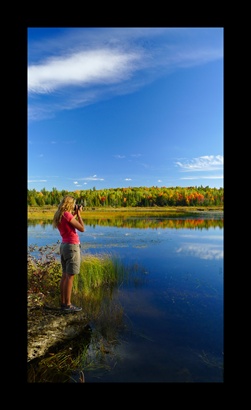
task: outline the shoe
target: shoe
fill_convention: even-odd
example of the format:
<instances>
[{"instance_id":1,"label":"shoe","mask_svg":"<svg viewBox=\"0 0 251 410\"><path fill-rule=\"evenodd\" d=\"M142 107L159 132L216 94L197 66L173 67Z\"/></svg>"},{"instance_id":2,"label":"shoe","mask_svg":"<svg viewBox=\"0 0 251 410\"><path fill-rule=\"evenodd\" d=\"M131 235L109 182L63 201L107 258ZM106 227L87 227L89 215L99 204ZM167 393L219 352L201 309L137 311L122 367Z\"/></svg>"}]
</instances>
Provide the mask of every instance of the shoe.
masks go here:
<instances>
[{"instance_id":1,"label":"shoe","mask_svg":"<svg viewBox=\"0 0 251 410\"><path fill-rule=\"evenodd\" d=\"M77 307L71 304L72 305L61 307L61 308L63 311L68 313L73 312L77 312L82 311L82 308L81 307Z\"/></svg>"}]
</instances>

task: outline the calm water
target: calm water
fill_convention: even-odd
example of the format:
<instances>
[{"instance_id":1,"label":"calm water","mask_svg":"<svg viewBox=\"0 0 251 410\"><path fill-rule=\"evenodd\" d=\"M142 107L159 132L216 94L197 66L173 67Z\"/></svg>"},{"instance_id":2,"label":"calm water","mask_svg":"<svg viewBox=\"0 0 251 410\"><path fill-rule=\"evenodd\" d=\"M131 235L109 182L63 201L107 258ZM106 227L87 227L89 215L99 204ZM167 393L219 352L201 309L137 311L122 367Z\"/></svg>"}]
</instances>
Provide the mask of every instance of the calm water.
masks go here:
<instances>
[{"instance_id":1,"label":"calm water","mask_svg":"<svg viewBox=\"0 0 251 410\"><path fill-rule=\"evenodd\" d=\"M224 231L222 219L216 220L193 220L186 224L186 219L171 221L163 219L140 221L140 228L135 228L136 220L126 223L123 227L109 226L109 223L85 223L85 232L80 234L83 257L85 252L97 254L107 252L118 255L125 265L137 268L141 279L125 283L113 292L113 303L117 303L123 310L123 325L117 331L116 339L120 343L110 344L102 367L84 371L86 382L213 382L223 383L224 351L224 314L223 239ZM40 246L55 244L60 240L59 234L50 224L40 225L28 225L28 243ZM90 361L94 354L90 343L89 351ZM96 327L94 322L91 326Z\"/></svg>"}]
</instances>

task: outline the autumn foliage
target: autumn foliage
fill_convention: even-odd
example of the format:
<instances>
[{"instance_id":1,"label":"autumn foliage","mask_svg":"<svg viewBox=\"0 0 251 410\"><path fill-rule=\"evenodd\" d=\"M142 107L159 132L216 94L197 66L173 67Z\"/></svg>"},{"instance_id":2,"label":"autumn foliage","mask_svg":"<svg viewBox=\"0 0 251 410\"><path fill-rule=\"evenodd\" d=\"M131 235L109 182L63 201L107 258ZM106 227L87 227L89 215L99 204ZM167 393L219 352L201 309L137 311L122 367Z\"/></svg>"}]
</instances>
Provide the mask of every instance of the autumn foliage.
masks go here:
<instances>
[{"instance_id":1,"label":"autumn foliage","mask_svg":"<svg viewBox=\"0 0 251 410\"><path fill-rule=\"evenodd\" d=\"M68 194L74 196L78 202L81 202L84 207L112 207L116 208L123 207L154 207L177 206L224 206L224 188L218 188L200 187L188 187L184 188L180 187L139 187L115 188L96 190L95 188L86 190L67 191L65 190L59 191L55 188L50 191L46 191L45 188L40 191L32 190L28 190L27 195L27 206L45 206L47 205L56 206L64 196Z\"/></svg>"}]
</instances>

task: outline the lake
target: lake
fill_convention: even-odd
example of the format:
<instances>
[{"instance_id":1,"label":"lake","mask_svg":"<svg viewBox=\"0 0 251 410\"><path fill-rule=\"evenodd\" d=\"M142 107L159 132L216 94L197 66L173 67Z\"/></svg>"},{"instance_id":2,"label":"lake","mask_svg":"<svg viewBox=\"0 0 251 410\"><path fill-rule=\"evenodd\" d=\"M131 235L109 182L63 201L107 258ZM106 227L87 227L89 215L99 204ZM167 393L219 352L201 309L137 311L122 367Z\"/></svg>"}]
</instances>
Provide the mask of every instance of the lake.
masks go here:
<instances>
[{"instance_id":1,"label":"lake","mask_svg":"<svg viewBox=\"0 0 251 410\"><path fill-rule=\"evenodd\" d=\"M108 253L118 256L122 263L131 268L132 280L126 281L112 291L112 302L121 308L124 323L116 328L116 343L111 343L112 335L102 334L103 343L106 348L106 355L102 356L102 362L93 354L97 327L96 322L90 323L92 334L88 349L88 363L83 364L86 382L93 383L111 382L130 383L142 382L193 383L222 383L224 379L224 258L223 249L224 223L222 214L214 216L210 215L198 218L130 218L126 219L85 221L85 232L79 233L81 241L81 251L84 258L86 252L95 254ZM58 232L50 223L38 223L34 222L28 224L28 244L42 246L56 244L60 239ZM86 365L96 361L95 366Z\"/></svg>"}]
</instances>

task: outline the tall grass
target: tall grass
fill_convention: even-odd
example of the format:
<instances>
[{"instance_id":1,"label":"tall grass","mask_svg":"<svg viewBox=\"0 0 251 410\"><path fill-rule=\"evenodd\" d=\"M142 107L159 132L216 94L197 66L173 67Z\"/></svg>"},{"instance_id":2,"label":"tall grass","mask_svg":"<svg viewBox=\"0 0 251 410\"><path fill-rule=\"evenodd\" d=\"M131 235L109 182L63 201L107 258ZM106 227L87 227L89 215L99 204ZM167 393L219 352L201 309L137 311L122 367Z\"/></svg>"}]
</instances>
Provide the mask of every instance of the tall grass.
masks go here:
<instances>
[{"instance_id":1,"label":"tall grass","mask_svg":"<svg viewBox=\"0 0 251 410\"><path fill-rule=\"evenodd\" d=\"M54 253L55 249L47 246L39 248L33 246L28 249L28 298L31 306L32 302L39 304L50 303L54 300L59 304L59 288L62 271L60 262ZM108 253L104 253L97 255L87 253L82 255L81 262L80 273L75 276L73 284L73 294L88 298L88 295L93 297L93 290L104 287L112 288L122 280L127 270L120 262L117 258ZM96 297L100 292L95 292ZM32 255L34 251L36 256Z\"/></svg>"},{"instance_id":2,"label":"tall grass","mask_svg":"<svg viewBox=\"0 0 251 410\"><path fill-rule=\"evenodd\" d=\"M114 257L108 253L103 253L98 255L94 255L86 253L86 254L82 256L80 271L79 275L76 275L73 285L73 291L81 293L82 291L86 294L96 288L109 284L109 286L118 283L119 279L123 276L125 269L121 263Z\"/></svg>"}]
</instances>

